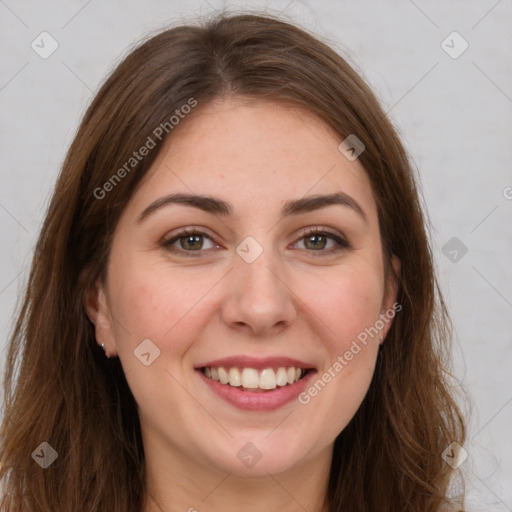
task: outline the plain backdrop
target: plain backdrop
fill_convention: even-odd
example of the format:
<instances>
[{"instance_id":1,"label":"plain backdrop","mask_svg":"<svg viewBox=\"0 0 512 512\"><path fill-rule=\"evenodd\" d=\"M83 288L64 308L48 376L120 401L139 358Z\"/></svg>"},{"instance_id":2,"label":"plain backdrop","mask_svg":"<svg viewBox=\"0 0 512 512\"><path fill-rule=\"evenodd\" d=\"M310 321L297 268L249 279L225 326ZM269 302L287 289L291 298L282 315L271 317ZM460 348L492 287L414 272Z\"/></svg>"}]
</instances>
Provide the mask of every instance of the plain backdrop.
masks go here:
<instances>
[{"instance_id":1,"label":"plain backdrop","mask_svg":"<svg viewBox=\"0 0 512 512\"><path fill-rule=\"evenodd\" d=\"M466 476L470 502L479 510L512 511L512 169L512 0L449 1L405 0L379 1L263 1L222 3L217 1L126 1L116 0L44 1L0 0L0 345L4 355L14 310L28 274L32 253L51 190L81 116L106 75L135 42L162 28L225 8L232 12L261 9L282 14L323 36L361 72L377 94L398 129L417 170L431 224L431 240L440 282L457 334L454 351L456 375L463 380L472 398L467 460L461 466ZM39 54L52 49L52 45L59 47L45 59Z\"/></svg>"}]
</instances>

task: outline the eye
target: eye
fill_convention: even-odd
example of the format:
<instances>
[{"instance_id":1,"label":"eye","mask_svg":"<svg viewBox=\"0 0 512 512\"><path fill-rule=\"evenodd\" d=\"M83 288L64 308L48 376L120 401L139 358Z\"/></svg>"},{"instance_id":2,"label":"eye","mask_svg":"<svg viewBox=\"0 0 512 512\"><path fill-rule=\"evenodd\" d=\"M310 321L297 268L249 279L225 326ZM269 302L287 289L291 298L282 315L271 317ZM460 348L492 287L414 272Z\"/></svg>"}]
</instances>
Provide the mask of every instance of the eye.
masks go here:
<instances>
[{"instance_id":1,"label":"eye","mask_svg":"<svg viewBox=\"0 0 512 512\"><path fill-rule=\"evenodd\" d=\"M188 256L196 256L191 253L213 248L219 246L213 242L212 238L207 234L201 231L194 229L184 229L168 240L164 240L161 244L162 246L171 252L185 254ZM210 246L205 247L205 238L209 241Z\"/></svg>"},{"instance_id":2,"label":"eye","mask_svg":"<svg viewBox=\"0 0 512 512\"><path fill-rule=\"evenodd\" d=\"M346 249L350 248L350 244L339 235L328 230L315 227L306 231L297 243L303 242L305 249L310 252L324 253L319 255L331 254ZM328 245L331 247L325 250Z\"/></svg>"},{"instance_id":3,"label":"eye","mask_svg":"<svg viewBox=\"0 0 512 512\"><path fill-rule=\"evenodd\" d=\"M221 248L214 241L210 235L198 229L183 229L174 236L167 240L161 242L162 247L171 252L187 256L195 257L200 256L200 253L215 248ZM303 233L301 237L294 245L303 243L305 250L310 253L318 253L313 256L325 256L351 247L349 243L340 235L323 228L314 227Z\"/></svg>"}]
</instances>

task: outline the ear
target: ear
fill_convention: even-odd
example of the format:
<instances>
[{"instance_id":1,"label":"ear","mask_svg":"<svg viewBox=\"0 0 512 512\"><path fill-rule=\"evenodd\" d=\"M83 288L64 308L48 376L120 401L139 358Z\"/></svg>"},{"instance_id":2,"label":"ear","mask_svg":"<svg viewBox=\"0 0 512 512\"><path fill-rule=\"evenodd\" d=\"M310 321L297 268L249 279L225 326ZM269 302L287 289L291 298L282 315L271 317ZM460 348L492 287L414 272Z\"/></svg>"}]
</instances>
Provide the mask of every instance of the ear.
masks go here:
<instances>
[{"instance_id":1,"label":"ear","mask_svg":"<svg viewBox=\"0 0 512 512\"><path fill-rule=\"evenodd\" d=\"M379 343L383 343L391 326L396 313L402 309L402 305L396 303L398 294L401 269L401 260L394 254L391 259L391 264L388 269L388 274L386 278L386 286L379 317L384 325L381 330Z\"/></svg>"},{"instance_id":2,"label":"ear","mask_svg":"<svg viewBox=\"0 0 512 512\"><path fill-rule=\"evenodd\" d=\"M111 356L115 351L116 345L113 327L113 322L104 285L99 280L96 283L88 288L85 295L85 309L88 317L95 327L95 334L98 345L104 344L105 353Z\"/></svg>"}]
</instances>

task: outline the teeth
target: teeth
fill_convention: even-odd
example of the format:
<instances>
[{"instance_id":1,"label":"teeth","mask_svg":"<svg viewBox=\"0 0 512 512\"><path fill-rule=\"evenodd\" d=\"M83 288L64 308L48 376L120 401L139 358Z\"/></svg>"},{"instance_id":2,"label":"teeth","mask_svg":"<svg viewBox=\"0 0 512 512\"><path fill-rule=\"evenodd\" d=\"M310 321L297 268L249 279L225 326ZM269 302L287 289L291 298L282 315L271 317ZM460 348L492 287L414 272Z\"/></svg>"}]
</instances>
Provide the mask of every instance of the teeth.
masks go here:
<instances>
[{"instance_id":1,"label":"teeth","mask_svg":"<svg viewBox=\"0 0 512 512\"><path fill-rule=\"evenodd\" d=\"M241 372L238 368L233 368L227 369L223 367L205 367L202 372L208 377L223 384L227 384L233 387L241 387L247 389L254 389L271 390L276 389L277 386L282 387L297 382L303 374L303 369L292 367L267 368L260 371L253 368L243 368Z\"/></svg>"},{"instance_id":2,"label":"teeth","mask_svg":"<svg viewBox=\"0 0 512 512\"><path fill-rule=\"evenodd\" d=\"M229 385L236 387L241 385L241 376L239 370L236 368L231 368L229 372Z\"/></svg>"},{"instance_id":3,"label":"teeth","mask_svg":"<svg viewBox=\"0 0 512 512\"><path fill-rule=\"evenodd\" d=\"M273 369L265 369L261 371L259 379L259 387L262 389L275 389L277 384L277 380L276 375Z\"/></svg>"},{"instance_id":4,"label":"teeth","mask_svg":"<svg viewBox=\"0 0 512 512\"><path fill-rule=\"evenodd\" d=\"M225 369L223 367L219 367L218 369L219 381L223 384L227 384L229 381L229 376Z\"/></svg>"},{"instance_id":5,"label":"teeth","mask_svg":"<svg viewBox=\"0 0 512 512\"><path fill-rule=\"evenodd\" d=\"M283 386L287 384L288 382L287 372L285 368L281 367L279 367L276 376L276 384L279 386Z\"/></svg>"},{"instance_id":6,"label":"teeth","mask_svg":"<svg viewBox=\"0 0 512 512\"><path fill-rule=\"evenodd\" d=\"M242 387L250 389L255 389L259 387L259 383L260 381L257 370L250 368L244 368L242 372L241 383ZM231 382L230 380L230 385L234 385Z\"/></svg>"}]
</instances>

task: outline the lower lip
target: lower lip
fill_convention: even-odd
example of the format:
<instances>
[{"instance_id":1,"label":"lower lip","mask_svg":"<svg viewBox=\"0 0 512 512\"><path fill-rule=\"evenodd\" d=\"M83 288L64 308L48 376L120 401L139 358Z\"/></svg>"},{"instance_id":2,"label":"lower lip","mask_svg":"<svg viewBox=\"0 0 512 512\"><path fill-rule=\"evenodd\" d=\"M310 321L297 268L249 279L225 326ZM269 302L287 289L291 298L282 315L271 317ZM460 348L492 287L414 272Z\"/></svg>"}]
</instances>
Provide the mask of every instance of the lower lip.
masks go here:
<instances>
[{"instance_id":1,"label":"lower lip","mask_svg":"<svg viewBox=\"0 0 512 512\"><path fill-rule=\"evenodd\" d=\"M301 392L307 387L310 380L316 372L315 370L309 370L306 376L293 384L289 385L270 391L243 391L239 388L233 387L228 384L223 384L210 378L205 376L201 370L196 370L205 383L213 392L226 401L240 409L254 411L270 411L275 410L296 399Z\"/></svg>"}]
</instances>

